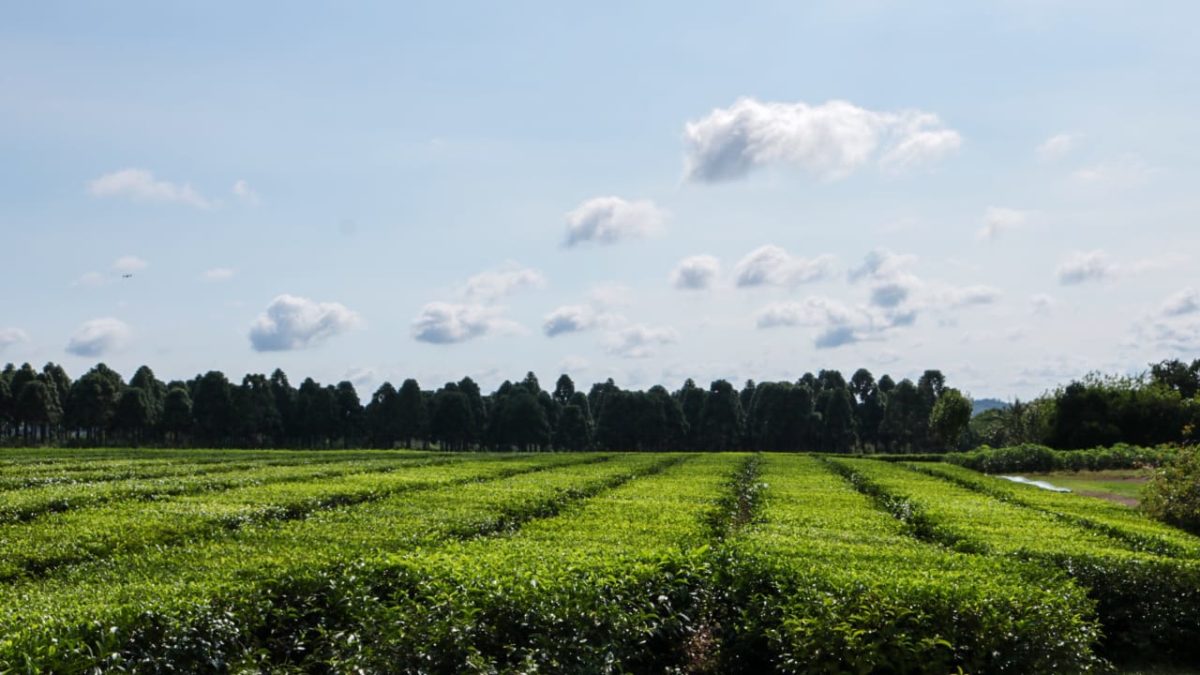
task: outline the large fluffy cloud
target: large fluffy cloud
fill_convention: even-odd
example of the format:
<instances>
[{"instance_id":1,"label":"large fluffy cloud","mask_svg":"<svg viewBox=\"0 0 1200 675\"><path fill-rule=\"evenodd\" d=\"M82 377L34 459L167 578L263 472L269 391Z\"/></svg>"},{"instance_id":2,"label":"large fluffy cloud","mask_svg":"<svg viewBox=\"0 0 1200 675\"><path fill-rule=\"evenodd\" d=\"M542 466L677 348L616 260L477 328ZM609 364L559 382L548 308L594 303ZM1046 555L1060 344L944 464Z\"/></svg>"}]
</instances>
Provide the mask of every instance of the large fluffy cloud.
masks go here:
<instances>
[{"instance_id":1,"label":"large fluffy cloud","mask_svg":"<svg viewBox=\"0 0 1200 675\"><path fill-rule=\"evenodd\" d=\"M671 274L671 283L675 288L687 290L702 290L711 287L720 272L720 262L716 257L709 255L696 255L685 258L678 263Z\"/></svg>"},{"instance_id":2,"label":"large fluffy cloud","mask_svg":"<svg viewBox=\"0 0 1200 675\"><path fill-rule=\"evenodd\" d=\"M512 262L499 269L476 274L468 279L462 293L468 300L483 302L492 302L520 290L545 287L545 277L538 271Z\"/></svg>"},{"instance_id":3,"label":"large fluffy cloud","mask_svg":"<svg viewBox=\"0 0 1200 675\"><path fill-rule=\"evenodd\" d=\"M678 333L671 327L654 327L641 324L635 324L609 333L605 340L605 348L611 354L625 358L646 358L652 356L659 346L671 344L678 340Z\"/></svg>"},{"instance_id":4,"label":"large fluffy cloud","mask_svg":"<svg viewBox=\"0 0 1200 675\"><path fill-rule=\"evenodd\" d=\"M476 304L471 304L440 302L431 302L424 306L412 324L413 337L419 341L435 344L450 344L462 342L514 327L513 323L503 317L499 308Z\"/></svg>"},{"instance_id":5,"label":"large fluffy cloud","mask_svg":"<svg viewBox=\"0 0 1200 675\"><path fill-rule=\"evenodd\" d=\"M127 324L115 318L108 317L90 320L81 324L69 340L66 350L72 354L85 357L96 357L119 350L127 344L132 331Z\"/></svg>"},{"instance_id":6,"label":"large fluffy cloud","mask_svg":"<svg viewBox=\"0 0 1200 675\"><path fill-rule=\"evenodd\" d=\"M0 352L8 347L17 344L29 341L29 336L24 330L11 327L6 328L0 328Z\"/></svg>"},{"instance_id":7,"label":"large fluffy cloud","mask_svg":"<svg viewBox=\"0 0 1200 675\"><path fill-rule=\"evenodd\" d=\"M741 178L758 167L774 164L797 165L822 178L833 179L841 178L872 162L887 170L899 170L937 160L959 148L962 138L956 131L946 128L936 115L919 111L882 112L865 109L844 101L831 101L821 104L761 102L752 98L742 98L727 108L714 109L709 115L685 125L685 173L688 179L701 182L714 182Z\"/></svg>"},{"instance_id":8,"label":"large fluffy cloud","mask_svg":"<svg viewBox=\"0 0 1200 675\"><path fill-rule=\"evenodd\" d=\"M209 208L212 204L192 188L190 184L179 184L157 179L147 170L135 168L129 168L105 174L87 183L87 193L97 197L123 197L137 201L179 203L199 208Z\"/></svg>"},{"instance_id":9,"label":"large fluffy cloud","mask_svg":"<svg viewBox=\"0 0 1200 675\"><path fill-rule=\"evenodd\" d=\"M280 351L302 349L317 346L334 336L345 332L361 324L361 320L358 314L337 302L317 302L306 298L283 294L276 297L252 325L248 336L255 351Z\"/></svg>"},{"instance_id":10,"label":"large fluffy cloud","mask_svg":"<svg viewBox=\"0 0 1200 675\"><path fill-rule=\"evenodd\" d=\"M665 219L665 213L649 200L628 201L616 196L594 198L586 201L567 214L567 230L565 242L568 247L587 242L611 244L624 239L644 237L660 229Z\"/></svg>"},{"instance_id":11,"label":"large fluffy cloud","mask_svg":"<svg viewBox=\"0 0 1200 675\"><path fill-rule=\"evenodd\" d=\"M767 285L788 287L820 280L827 277L831 272L835 258L827 253L810 259L792 255L777 245L764 245L743 257L734 268L735 284L740 287L750 287Z\"/></svg>"}]
</instances>

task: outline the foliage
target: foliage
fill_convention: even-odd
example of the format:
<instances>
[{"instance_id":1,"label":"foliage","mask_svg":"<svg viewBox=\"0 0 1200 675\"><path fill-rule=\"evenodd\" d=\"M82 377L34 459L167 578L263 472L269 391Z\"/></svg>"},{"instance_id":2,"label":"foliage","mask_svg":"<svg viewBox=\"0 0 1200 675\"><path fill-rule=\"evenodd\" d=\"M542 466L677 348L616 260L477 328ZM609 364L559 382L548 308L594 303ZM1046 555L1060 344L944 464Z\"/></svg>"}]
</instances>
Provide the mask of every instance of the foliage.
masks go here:
<instances>
[{"instance_id":1,"label":"foliage","mask_svg":"<svg viewBox=\"0 0 1200 675\"><path fill-rule=\"evenodd\" d=\"M1144 490L1141 506L1152 517L1200 535L1200 448L1193 446L1180 452L1171 460L1157 470Z\"/></svg>"},{"instance_id":2,"label":"foliage","mask_svg":"<svg viewBox=\"0 0 1200 675\"><path fill-rule=\"evenodd\" d=\"M1017 446L994 448L985 446L969 452L949 453L942 457L944 461L986 473L1021 472L1034 472L1121 469L1143 466L1156 466L1168 460L1176 454L1177 449L1170 446L1151 447L1140 447L1123 444L1082 450L1063 451L1036 444L1023 444Z\"/></svg>"}]
</instances>

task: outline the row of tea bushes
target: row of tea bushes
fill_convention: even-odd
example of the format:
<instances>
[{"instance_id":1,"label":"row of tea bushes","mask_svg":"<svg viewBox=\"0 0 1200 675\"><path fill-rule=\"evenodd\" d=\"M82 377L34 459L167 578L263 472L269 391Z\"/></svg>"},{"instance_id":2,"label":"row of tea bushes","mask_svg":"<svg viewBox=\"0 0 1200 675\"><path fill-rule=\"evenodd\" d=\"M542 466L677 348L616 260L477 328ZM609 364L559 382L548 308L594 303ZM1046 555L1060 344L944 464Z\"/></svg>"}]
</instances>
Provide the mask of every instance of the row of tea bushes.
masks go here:
<instances>
[{"instance_id":1,"label":"row of tea bushes","mask_svg":"<svg viewBox=\"0 0 1200 675\"><path fill-rule=\"evenodd\" d=\"M1171 558L1138 551L1129 541L1109 536L1094 528L1081 527L1049 513L1002 500L938 477L897 465L863 460L835 460L882 493L911 504L932 526L931 533L945 544L981 553L985 557L1005 557L1057 568L1074 578L1097 603L1097 615L1104 629L1103 652L1118 659L1162 657L1185 660L1200 657L1200 561Z\"/></svg>"}]
</instances>

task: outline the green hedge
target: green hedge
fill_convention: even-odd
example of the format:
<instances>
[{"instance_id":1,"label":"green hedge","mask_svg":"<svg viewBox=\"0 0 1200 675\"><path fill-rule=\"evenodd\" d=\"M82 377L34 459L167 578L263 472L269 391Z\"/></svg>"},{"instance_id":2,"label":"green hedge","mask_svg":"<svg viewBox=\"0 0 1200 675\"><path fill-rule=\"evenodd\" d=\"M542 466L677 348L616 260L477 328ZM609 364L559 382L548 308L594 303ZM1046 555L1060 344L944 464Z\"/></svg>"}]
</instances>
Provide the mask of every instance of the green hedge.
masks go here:
<instances>
[{"instance_id":1,"label":"green hedge","mask_svg":"<svg viewBox=\"0 0 1200 675\"><path fill-rule=\"evenodd\" d=\"M949 453L941 456L940 461L952 463L986 473L1069 471L1120 469L1127 469L1145 466L1158 466L1173 458L1179 449L1171 446L1143 447L1122 444L1085 450L1056 450L1034 443L998 448L984 446L974 451Z\"/></svg>"}]
</instances>

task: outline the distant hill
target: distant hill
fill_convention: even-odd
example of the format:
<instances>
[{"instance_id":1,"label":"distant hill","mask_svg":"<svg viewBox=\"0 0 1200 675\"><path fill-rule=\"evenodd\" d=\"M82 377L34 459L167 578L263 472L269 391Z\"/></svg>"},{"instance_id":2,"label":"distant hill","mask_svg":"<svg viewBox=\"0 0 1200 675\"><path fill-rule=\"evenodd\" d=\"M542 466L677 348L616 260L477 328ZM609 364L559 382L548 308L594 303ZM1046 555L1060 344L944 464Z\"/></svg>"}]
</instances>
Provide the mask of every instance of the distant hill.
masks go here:
<instances>
[{"instance_id":1,"label":"distant hill","mask_svg":"<svg viewBox=\"0 0 1200 675\"><path fill-rule=\"evenodd\" d=\"M998 409L1002 409L1008 407L1008 403L995 398L984 398L974 400L974 403L972 415L978 415L989 410Z\"/></svg>"}]
</instances>

